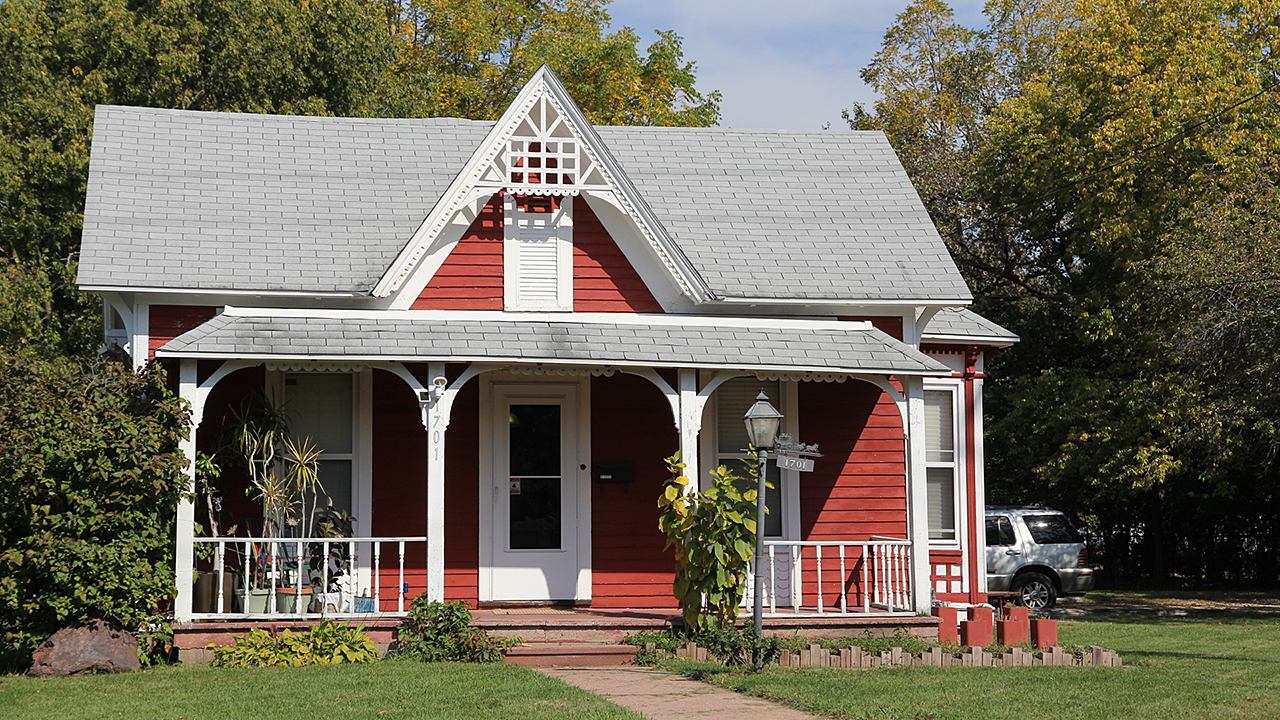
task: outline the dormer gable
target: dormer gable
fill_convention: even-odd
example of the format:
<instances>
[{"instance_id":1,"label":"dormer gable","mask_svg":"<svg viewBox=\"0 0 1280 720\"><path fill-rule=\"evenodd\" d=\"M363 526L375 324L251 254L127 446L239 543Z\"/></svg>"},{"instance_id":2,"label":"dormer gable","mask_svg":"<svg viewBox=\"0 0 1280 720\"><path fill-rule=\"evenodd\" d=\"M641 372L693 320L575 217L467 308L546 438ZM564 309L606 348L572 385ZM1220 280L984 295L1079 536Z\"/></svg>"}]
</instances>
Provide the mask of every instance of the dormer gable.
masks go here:
<instances>
[{"instance_id":1,"label":"dormer gable","mask_svg":"<svg viewBox=\"0 0 1280 720\"><path fill-rule=\"evenodd\" d=\"M687 307L712 298L710 290L654 216L549 67L544 66L537 71L496 124L374 289L375 297L389 297L393 308L436 306L443 300L442 289L457 281L456 273L466 258L452 256L464 242L462 254L492 258L492 248L481 252L476 245L485 234L474 225L494 210L493 197L501 195L503 222L503 310L567 311L576 308L573 229L577 212L589 212L627 261L628 270L615 269L626 277L627 292L615 291L647 307ZM554 213L528 212L528 207L555 207ZM490 264L483 277L491 283L493 268ZM642 278L643 288L634 288L635 278Z\"/></svg>"}]
</instances>

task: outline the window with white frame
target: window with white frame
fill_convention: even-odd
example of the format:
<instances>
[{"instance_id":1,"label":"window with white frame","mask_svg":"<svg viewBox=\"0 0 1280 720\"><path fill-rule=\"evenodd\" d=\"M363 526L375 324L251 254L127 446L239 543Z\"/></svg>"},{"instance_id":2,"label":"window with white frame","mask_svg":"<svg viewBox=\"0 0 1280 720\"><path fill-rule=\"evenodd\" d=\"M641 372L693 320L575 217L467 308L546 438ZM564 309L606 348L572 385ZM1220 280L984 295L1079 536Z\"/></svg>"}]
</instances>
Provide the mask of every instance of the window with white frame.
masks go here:
<instances>
[{"instance_id":1,"label":"window with white frame","mask_svg":"<svg viewBox=\"0 0 1280 720\"><path fill-rule=\"evenodd\" d=\"M507 193L504 204L504 309L519 311L572 311L573 257L572 196L518 196Z\"/></svg>"},{"instance_id":2,"label":"window with white frame","mask_svg":"<svg viewBox=\"0 0 1280 720\"><path fill-rule=\"evenodd\" d=\"M349 513L353 512L354 440L354 375L347 373L287 373L283 379L285 408L290 420L290 432L295 439L309 438L322 453L318 465L318 479L324 491L306 498L306 509L324 510L330 502L334 509Z\"/></svg>"},{"instance_id":3,"label":"window with white frame","mask_svg":"<svg viewBox=\"0 0 1280 720\"><path fill-rule=\"evenodd\" d=\"M716 464L725 466L741 477L746 475L745 462L749 462L747 451L749 441L743 417L755 402L757 396L762 389L776 407L782 405L780 382L759 380L754 378L735 378L724 383L715 390L717 439L716 452ZM766 469L766 478L773 487L766 489L765 504L767 511L764 533L766 537L779 538L783 536L784 519L783 496L781 478L775 459L769 458ZM748 482L744 481L741 488L746 490Z\"/></svg>"},{"instance_id":4,"label":"window with white frame","mask_svg":"<svg viewBox=\"0 0 1280 720\"><path fill-rule=\"evenodd\" d=\"M926 474L929 540L942 543L953 543L957 538L957 498L959 494L956 487L958 462L956 409L957 393L952 389L927 389L924 393L925 406Z\"/></svg>"}]
</instances>

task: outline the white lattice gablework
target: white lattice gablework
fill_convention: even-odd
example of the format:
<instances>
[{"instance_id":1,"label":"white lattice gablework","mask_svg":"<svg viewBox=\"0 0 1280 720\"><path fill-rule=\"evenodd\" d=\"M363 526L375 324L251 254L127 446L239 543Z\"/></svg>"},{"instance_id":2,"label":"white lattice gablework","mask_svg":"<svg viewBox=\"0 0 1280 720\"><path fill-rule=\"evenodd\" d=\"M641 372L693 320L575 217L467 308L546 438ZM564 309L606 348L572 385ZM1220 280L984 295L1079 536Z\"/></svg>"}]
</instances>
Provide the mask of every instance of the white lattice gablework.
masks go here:
<instances>
[{"instance_id":1,"label":"white lattice gablework","mask_svg":"<svg viewBox=\"0 0 1280 720\"><path fill-rule=\"evenodd\" d=\"M550 94L541 94L533 98L527 113L505 141L502 152L496 153L481 175L481 183L519 195L576 195L582 189L609 190L610 186L579 134Z\"/></svg>"}]
</instances>

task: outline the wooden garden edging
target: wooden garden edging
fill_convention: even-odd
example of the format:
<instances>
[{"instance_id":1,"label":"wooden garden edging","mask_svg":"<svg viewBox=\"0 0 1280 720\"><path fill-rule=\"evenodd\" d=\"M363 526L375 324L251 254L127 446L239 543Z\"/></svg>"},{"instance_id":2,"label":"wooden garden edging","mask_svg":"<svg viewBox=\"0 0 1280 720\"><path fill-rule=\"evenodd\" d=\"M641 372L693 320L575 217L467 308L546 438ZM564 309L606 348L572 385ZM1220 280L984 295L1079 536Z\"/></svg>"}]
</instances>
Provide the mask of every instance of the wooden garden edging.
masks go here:
<instances>
[{"instance_id":1,"label":"wooden garden edging","mask_svg":"<svg viewBox=\"0 0 1280 720\"><path fill-rule=\"evenodd\" d=\"M1057 646L1045 648L1038 658L1035 653L1016 648L1007 653L993 654L975 646L964 653L952 653L936 647L921 653L908 653L898 646L877 654L868 653L856 646L830 652L817 644L811 644L807 649L796 651L784 650L777 664L784 667L870 668L888 666L955 667L1105 666L1118 668L1123 664L1117 652L1094 646L1079 659ZM677 658L705 661L709 659L708 651L691 641L674 652ZM645 649L653 650L652 644Z\"/></svg>"}]
</instances>

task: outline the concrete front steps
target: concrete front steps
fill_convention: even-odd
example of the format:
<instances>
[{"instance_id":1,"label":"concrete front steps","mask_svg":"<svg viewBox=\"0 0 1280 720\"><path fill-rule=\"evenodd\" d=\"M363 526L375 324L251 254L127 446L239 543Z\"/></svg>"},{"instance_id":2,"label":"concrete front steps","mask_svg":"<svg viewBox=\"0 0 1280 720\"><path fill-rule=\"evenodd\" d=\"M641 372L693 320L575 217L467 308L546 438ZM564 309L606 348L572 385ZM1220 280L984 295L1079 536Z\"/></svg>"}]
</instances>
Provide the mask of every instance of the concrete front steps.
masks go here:
<instances>
[{"instance_id":1,"label":"concrete front steps","mask_svg":"<svg viewBox=\"0 0 1280 720\"><path fill-rule=\"evenodd\" d=\"M620 644L622 639L637 632L661 630L670 626L677 617L668 610L590 609L524 608L482 608L473 612L473 624L492 635L509 638L519 637L523 644L506 650L506 662L529 667L617 666L630 664L637 650L634 646Z\"/></svg>"},{"instance_id":2,"label":"concrete front steps","mask_svg":"<svg viewBox=\"0 0 1280 720\"><path fill-rule=\"evenodd\" d=\"M559 643L542 643L527 644L506 650L506 662L526 667L573 667L596 666L617 666L630 665L638 649L633 646L617 644Z\"/></svg>"}]
</instances>

